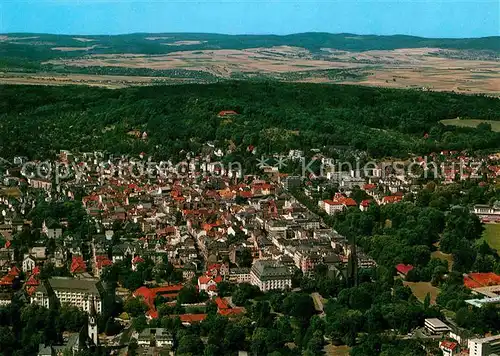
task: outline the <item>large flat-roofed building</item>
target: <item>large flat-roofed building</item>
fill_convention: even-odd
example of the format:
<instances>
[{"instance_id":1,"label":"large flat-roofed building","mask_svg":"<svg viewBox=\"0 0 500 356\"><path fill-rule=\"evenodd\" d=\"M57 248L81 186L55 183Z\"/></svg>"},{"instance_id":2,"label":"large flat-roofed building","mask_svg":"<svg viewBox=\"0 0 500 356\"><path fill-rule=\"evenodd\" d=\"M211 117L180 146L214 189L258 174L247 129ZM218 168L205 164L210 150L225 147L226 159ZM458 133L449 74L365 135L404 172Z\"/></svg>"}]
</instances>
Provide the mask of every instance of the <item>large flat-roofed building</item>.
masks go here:
<instances>
[{"instance_id":1,"label":"large flat-roofed building","mask_svg":"<svg viewBox=\"0 0 500 356\"><path fill-rule=\"evenodd\" d=\"M490 356L494 354L500 354L500 335L497 335L489 337L480 339L471 339L468 341L469 355L472 356Z\"/></svg>"},{"instance_id":2,"label":"large flat-roofed building","mask_svg":"<svg viewBox=\"0 0 500 356\"><path fill-rule=\"evenodd\" d=\"M90 312L93 299L95 308L98 313L102 313L102 298L104 293L104 289L101 282L96 279L82 279L63 277L55 277L49 279L39 285L31 297L31 303L35 303L49 308L51 304L57 301L62 305L65 304L75 306L87 312Z\"/></svg>"},{"instance_id":3,"label":"large flat-roofed building","mask_svg":"<svg viewBox=\"0 0 500 356\"><path fill-rule=\"evenodd\" d=\"M447 332L451 330L450 327L440 320L436 318L426 318L425 321L424 325L427 331L432 334L439 334Z\"/></svg>"},{"instance_id":4,"label":"large flat-roofed building","mask_svg":"<svg viewBox=\"0 0 500 356\"><path fill-rule=\"evenodd\" d=\"M267 291L275 289L280 289L291 288L292 271L291 271L290 267L283 265L281 262L273 260L257 260L253 265L250 272L250 283L253 285L258 286L261 291Z\"/></svg>"}]
</instances>

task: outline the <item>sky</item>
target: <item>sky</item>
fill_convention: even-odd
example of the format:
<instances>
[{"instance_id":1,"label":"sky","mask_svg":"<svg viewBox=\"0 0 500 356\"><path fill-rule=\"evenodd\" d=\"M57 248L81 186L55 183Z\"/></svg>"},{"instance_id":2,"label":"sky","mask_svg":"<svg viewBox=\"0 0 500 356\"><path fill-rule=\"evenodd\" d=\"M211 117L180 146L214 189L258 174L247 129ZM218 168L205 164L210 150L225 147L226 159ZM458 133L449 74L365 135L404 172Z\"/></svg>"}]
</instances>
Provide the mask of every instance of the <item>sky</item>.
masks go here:
<instances>
[{"instance_id":1,"label":"sky","mask_svg":"<svg viewBox=\"0 0 500 356\"><path fill-rule=\"evenodd\" d=\"M139 32L196 32L238 34L287 34L305 32L321 32L387 35L402 34L430 37L478 37L500 35L500 0L482 0L470 1L448 0L330 0L315 1L311 0L199 0L141 0L0 0L0 33L23 32L66 34L119 34Z\"/></svg>"}]
</instances>

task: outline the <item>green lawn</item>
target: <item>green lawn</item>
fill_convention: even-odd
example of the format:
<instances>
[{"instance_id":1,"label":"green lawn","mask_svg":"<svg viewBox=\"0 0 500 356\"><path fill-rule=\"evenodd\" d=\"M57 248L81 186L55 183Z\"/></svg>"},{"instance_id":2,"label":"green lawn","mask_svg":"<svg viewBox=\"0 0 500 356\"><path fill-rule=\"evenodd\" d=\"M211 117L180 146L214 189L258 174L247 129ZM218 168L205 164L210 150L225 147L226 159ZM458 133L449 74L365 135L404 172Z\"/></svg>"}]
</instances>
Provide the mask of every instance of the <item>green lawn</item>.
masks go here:
<instances>
[{"instance_id":1,"label":"green lawn","mask_svg":"<svg viewBox=\"0 0 500 356\"><path fill-rule=\"evenodd\" d=\"M441 123L445 125L459 126L466 127L477 127L478 124L483 123L487 123L491 125L492 131L499 132L500 132L500 121L487 120L471 119L457 119L459 118L455 119L441 120Z\"/></svg>"},{"instance_id":2,"label":"green lawn","mask_svg":"<svg viewBox=\"0 0 500 356\"><path fill-rule=\"evenodd\" d=\"M500 224L492 223L488 224L485 224L485 230L484 230L482 238L493 248L497 250L497 253L500 252Z\"/></svg>"}]
</instances>

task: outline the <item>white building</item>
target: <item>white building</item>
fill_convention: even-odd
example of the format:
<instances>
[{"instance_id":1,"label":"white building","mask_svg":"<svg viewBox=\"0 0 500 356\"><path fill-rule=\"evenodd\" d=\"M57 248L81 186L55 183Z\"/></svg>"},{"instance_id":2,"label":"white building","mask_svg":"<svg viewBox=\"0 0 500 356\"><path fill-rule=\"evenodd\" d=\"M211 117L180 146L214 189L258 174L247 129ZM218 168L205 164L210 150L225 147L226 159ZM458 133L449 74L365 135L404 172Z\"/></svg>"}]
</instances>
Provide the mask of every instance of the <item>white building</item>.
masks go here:
<instances>
[{"instance_id":1,"label":"white building","mask_svg":"<svg viewBox=\"0 0 500 356\"><path fill-rule=\"evenodd\" d=\"M491 355L495 353L500 353L500 335L496 335L490 337L479 339L472 339L468 341L469 355L472 356L487 356Z\"/></svg>"},{"instance_id":2,"label":"white building","mask_svg":"<svg viewBox=\"0 0 500 356\"><path fill-rule=\"evenodd\" d=\"M153 345L157 347L173 347L173 339L172 334L163 328L145 328L139 335L137 341L139 346L145 346L149 347L149 346Z\"/></svg>"},{"instance_id":3,"label":"white building","mask_svg":"<svg viewBox=\"0 0 500 356\"><path fill-rule=\"evenodd\" d=\"M440 320L436 318L426 318L424 324L425 328L429 333L434 334L438 334L445 333L451 330L449 326L444 323Z\"/></svg>"},{"instance_id":4,"label":"white building","mask_svg":"<svg viewBox=\"0 0 500 356\"><path fill-rule=\"evenodd\" d=\"M97 314L102 312L102 297L104 289L100 281L95 279L82 279L63 277L53 277L38 286L31 298L31 303L35 303L43 306L47 308L54 302L54 298L57 298L61 304L65 304L75 306L87 312L91 312L92 301L93 299Z\"/></svg>"},{"instance_id":5,"label":"white building","mask_svg":"<svg viewBox=\"0 0 500 356\"><path fill-rule=\"evenodd\" d=\"M12 293L8 292L4 292L6 293L0 293L0 307L6 306L11 304L12 296L13 296Z\"/></svg>"},{"instance_id":6,"label":"white building","mask_svg":"<svg viewBox=\"0 0 500 356\"><path fill-rule=\"evenodd\" d=\"M250 272L250 283L253 285L258 286L261 291L267 291L275 289L280 289L291 288L291 284L292 272L290 268L275 260L257 260L253 265Z\"/></svg>"},{"instance_id":7,"label":"white building","mask_svg":"<svg viewBox=\"0 0 500 356\"><path fill-rule=\"evenodd\" d=\"M30 255L29 254L25 254L22 263L22 271L25 273L31 272L35 267L36 266L36 262L34 258Z\"/></svg>"},{"instance_id":8,"label":"white building","mask_svg":"<svg viewBox=\"0 0 500 356\"><path fill-rule=\"evenodd\" d=\"M232 268L230 271L229 277L229 281L235 283L251 283L250 270L249 268Z\"/></svg>"}]
</instances>

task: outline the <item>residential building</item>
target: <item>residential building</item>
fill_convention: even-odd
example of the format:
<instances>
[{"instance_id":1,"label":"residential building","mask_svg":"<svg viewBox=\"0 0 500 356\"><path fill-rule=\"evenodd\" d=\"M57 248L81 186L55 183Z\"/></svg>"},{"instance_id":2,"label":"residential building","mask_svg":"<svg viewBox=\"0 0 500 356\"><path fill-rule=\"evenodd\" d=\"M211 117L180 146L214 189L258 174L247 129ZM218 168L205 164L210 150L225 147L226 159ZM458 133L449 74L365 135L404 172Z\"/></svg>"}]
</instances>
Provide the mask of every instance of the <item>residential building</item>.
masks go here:
<instances>
[{"instance_id":1,"label":"residential building","mask_svg":"<svg viewBox=\"0 0 500 356\"><path fill-rule=\"evenodd\" d=\"M173 347L173 337L171 333L167 329L161 328L145 328L139 335L137 341L139 346L168 347Z\"/></svg>"},{"instance_id":2,"label":"residential building","mask_svg":"<svg viewBox=\"0 0 500 356\"><path fill-rule=\"evenodd\" d=\"M3 306L10 305L12 300L13 294L12 292L0 292L0 307Z\"/></svg>"},{"instance_id":3,"label":"residential building","mask_svg":"<svg viewBox=\"0 0 500 356\"><path fill-rule=\"evenodd\" d=\"M246 268L242 267L244 268L234 268L230 269L229 280L230 282L237 283L250 283L251 279L250 274L250 268Z\"/></svg>"},{"instance_id":4,"label":"residential building","mask_svg":"<svg viewBox=\"0 0 500 356\"><path fill-rule=\"evenodd\" d=\"M470 356L489 356L495 353L500 353L500 335L497 335L479 339L470 339L468 343L469 353Z\"/></svg>"},{"instance_id":5,"label":"residential building","mask_svg":"<svg viewBox=\"0 0 500 356\"><path fill-rule=\"evenodd\" d=\"M460 347L458 343L453 341L446 340L439 342L439 348L442 350L443 356L452 356L457 355L460 351Z\"/></svg>"}]
</instances>

